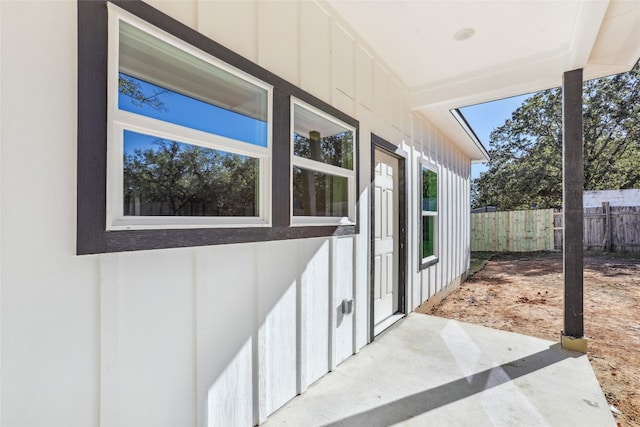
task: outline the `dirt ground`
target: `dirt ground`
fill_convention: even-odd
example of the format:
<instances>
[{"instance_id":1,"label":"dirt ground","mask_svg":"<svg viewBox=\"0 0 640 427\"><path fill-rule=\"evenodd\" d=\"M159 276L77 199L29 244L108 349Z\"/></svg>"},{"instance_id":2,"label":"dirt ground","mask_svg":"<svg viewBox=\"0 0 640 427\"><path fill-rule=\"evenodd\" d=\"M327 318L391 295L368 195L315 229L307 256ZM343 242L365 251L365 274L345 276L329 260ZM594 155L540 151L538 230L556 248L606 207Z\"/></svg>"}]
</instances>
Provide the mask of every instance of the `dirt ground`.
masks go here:
<instances>
[{"instance_id":1,"label":"dirt ground","mask_svg":"<svg viewBox=\"0 0 640 427\"><path fill-rule=\"evenodd\" d=\"M608 402L619 410L621 414L614 414L619 425L625 427L640 427L640 259L617 257L597 256L584 256L584 286L585 334L588 339L588 355ZM440 304L427 313L453 319L557 341L563 325L563 296L562 255L558 253L537 253L533 254L501 254L495 256Z\"/></svg>"}]
</instances>

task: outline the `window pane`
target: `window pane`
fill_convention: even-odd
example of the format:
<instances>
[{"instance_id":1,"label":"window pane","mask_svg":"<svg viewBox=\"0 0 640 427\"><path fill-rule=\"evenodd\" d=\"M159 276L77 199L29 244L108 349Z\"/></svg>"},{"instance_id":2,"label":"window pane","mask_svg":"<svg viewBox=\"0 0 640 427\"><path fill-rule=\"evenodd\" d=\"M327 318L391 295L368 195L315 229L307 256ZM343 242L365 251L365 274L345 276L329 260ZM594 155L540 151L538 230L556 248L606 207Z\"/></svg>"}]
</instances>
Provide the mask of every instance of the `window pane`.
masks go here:
<instances>
[{"instance_id":1,"label":"window pane","mask_svg":"<svg viewBox=\"0 0 640 427\"><path fill-rule=\"evenodd\" d=\"M198 130L261 146L267 146L267 123L180 94L133 77L123 73L119 73L119 88L118 107L123 110L135 113Z\"/></svg>"},{"instance_id":2,"label":"window pane","mask_svg":"<svg viewBox=\"0 0 640 427\"><path fill-rule=\"evenodd\" d=\"M434 250L435 228L435 217L431 216L422 216L422 259L435 255Z\"/></svg>"},{"instance_id":3,"label":"window pane","mask_svg":"<svg viewBox=\"0 0 640 427\"><path fill-rule=\"evenodd\" d=\"M267 146L268 91L198 58L151 35L121 20L120 25L118 103L120 109L261 146Z\"/></svg>"},{"instance_id":4,"label":"window pane","mask_svg":"<svg viewBox=\"0 0 640 427\"><path fill-rule=\"evenodd\" d=\"M234 216L253 217L258 216L259 196L259 159L165 139L124 130L124 180L123 203L125 216Z\"/></svg>"},{"instance_id":5,"label":"window pane","mask_svg":"<svg viewBox=\"0 0 640 427\"><path fill-rule=\"evenodd\" d=\"M437 175L438 174L423 166L422 169L422 210L426 211L437 212Z\"/></svg>"},{"instance_id":6,"label":"window pane","mask_svg":"<svg viewBox=\"0 0 640 427\"><path fill-rule=\"evenodd\" d=\"M353 144L354 132L332 121L326 119L298 105L294 105L294 155L297 156L348 169L353 169Z\"/></svg>"},{"instance_id":7,"label":"window pane","mask_svg":"<svg viewBox=\"0 0 640 427\"><path fill-rule=\"evenodd\" d=\"M346 217L349 215L348 208L348 178L336 176L315 171L294 167L293 170L293 216Z\"/></svg>"}]
</instances>

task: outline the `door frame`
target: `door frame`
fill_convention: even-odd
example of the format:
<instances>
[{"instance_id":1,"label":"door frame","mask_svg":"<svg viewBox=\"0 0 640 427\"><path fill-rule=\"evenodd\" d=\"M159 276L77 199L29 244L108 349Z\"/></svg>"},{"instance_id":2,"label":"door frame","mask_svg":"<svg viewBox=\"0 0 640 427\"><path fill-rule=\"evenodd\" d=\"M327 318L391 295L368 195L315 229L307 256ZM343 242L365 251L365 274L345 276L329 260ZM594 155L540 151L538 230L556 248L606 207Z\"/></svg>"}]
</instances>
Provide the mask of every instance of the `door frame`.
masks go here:
<instances>
[{"instance_id":1,"label":"door frame","mask_svg":"<svg viewBox=\"0 0 640 427\"><path fill-rule=\"evenodd\" d=\"M398 159L398 246L399 250L398 257L398 309L396 313L406 315L407 311L406 306L407 268L407 220L407 186L406 163L409 154L397 146L372 133L371 140L370 198L370 227L369 231L370 249L369 294L369 343L375 339L374 304L374 287L375 263L374 259L375 249L375 186L374 182L375 176L375 155L376 149Z\"/></svg>"}]
</instances>

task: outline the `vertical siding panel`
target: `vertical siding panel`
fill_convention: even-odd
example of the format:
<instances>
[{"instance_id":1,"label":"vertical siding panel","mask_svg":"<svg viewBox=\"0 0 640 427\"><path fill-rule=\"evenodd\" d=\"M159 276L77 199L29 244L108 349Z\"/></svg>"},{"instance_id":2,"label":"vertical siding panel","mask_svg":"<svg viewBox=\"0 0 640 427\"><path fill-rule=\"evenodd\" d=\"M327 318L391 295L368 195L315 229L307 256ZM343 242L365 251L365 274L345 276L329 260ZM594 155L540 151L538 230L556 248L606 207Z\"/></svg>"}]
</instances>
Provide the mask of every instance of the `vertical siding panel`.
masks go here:
<instances>
[{"instance_id":1,"label":"vertical siding panel","mask_svg":"<svg viewBox=\"0 0 640 427\"><path fill-rule=\"evenodd\" d=\"M374 115L375 117L374 132L384 139L391 141L393 136L390 127L390 114L389 91L389 77L387 72L377 61L374 65Z\"/></svg>"},{"instance_id":2,"label":"vertical siding panel","mask_svg":"<svg viewBox=\"0 0 640 427\"><path fill-rule=\"evenodd\" d=\"M196 420L195 407L195 366L194 293L191 250L177 249L131 253L121 258L118 297L119 320L118 324L119 350L118 370L119 378L118 391L120 419L134 425L174 426L194 424ZM149 270L150 265L154 266L153 275Z\"/></svg>"},{"instance_id":3,"label":"vertical siding panel","mask_svg":"<svg viewBox=\"0 0 640 427\"><path fill-rule=\"evenodd\" d=\"M422 117L414 123L414 138L416 146L416 152L414 158L414 168L412 173L415 184L413 195L416 204L412 213L415 217L414 224L415 229L414 240L416 246L415 251L418 265L420 260L421 247L419 245L420 223L421 219L418 213L420 201L420 192L418 175L420 166L418 160L421 155L429 156L428 149L428 140L429 136ZM431 276L432 267L425 270L418 270L417 281L419 278L420 288L427 285L427 292L430 296L429 288L433 282ZM420 300L415 302L420 303L424 302L421 297ZM421 290L419 295L421 296Z\"/></svg>"},{"instance_id":4,"label":"vertical siding panel","mask_svg":"<svg viewBox=\"0 0 640 427\"><path fill-rule=\"evenodd\" d=\"M299 50L298 46L299 36L299 20L298 11L299 3L294 2L258 1L258 64L296 85L300 85L299 76Z\"/></svg>"},{"instance_id":5,"label":"vertical siding panel","mask_svg":"<svg viewBox=\"0 0 640 427\"><path fill-rule=\"evenodd\" d=\"M455 280L458 276L459 267L458 267L459 253L462 247L459 235L459 229L462 213L460 212L459 205L460 195L458 189L458 182L457 178L458 174L458 165L457 150L452 146L452 163L451 172L452 182L451 182L453 198L453 217L454 215L452 226L452 278Z\"/></svg>"},{"instance_id":6,"label":"vertical siding panel","mask_svg":"<svg viewBox=\"0 0 640 427\"><path fill-rule=\"evenodd\" d=\"M461 179L462 159L459 151L456 149L457 164L455 177L456 181L457 199L457 214L458 218L456 222L457 232L455 249L456 259L456 271L455 276L458 277L462 274L462 267L461 269L463 253L466 246L464 243L463 232L463 227L466 216L466 212L465 203L463 203L464 197L461 184Z\"/></svg>"},{"instance_id":7,"label":"vertical siding panel","mask_svg":"<svg viewBox=\"0 0 640 427\"><path fill-rule=\"evenodd\" d=\"M300 75L301 87L324 101L330 104L332 90L330 78L332 60L331 55L331 21L329 15L315 2L302 1L300 5Z\"/></svg>"},{"instance_id":8,"label":"vertical siding panel","mask_svg":"<svg viewBox=\"0 0 640 427\"><path fill-rule=\"evenodd\" d=\"M298 392L303 392L307 387L329 371L329 324L328 320L329 308L330 264L329 259L329 239L309 239L300 242L300 254L299 265L300 277L299 281L300 299L299 308L301 312L300 317L299 337L300 353L299 361L300 365L299 381L300 383Z\"/></svg>"},{"instance_id":9,"label":"vertical siding panel","mask_svg":"<svg viewBox=\"0 0 640 427\"><path fill-rule=\"evenodd\" d=\"M335 90L333 98L333 106L339 110L347 114L352 117L356 116L355 115L355 104L354 99L346 95L340 90Z\"/></svg>"},{"instance_id":10,"label":"vertical siding panel","mask_svg":"<svg viewBox=\"0 0 640 427\"><path fill-rule=\"evenodd\" d=\"M450 264L450 276L449 281L456 279L456 267L457 251L460 247L458 243L456 230L460 219L460 213L457 208L458 206L458 195L456 191L456 168L455 147L450 146L450 183L452 199L451 204L451 220L450 227L451 231L450 250L450 255L451 259Z\"/></svg>"},{"instance_id":11,"label":"vertical siding panel","mask_svg":"<svg viewBox=\"0 0 640 427\"><path fill-rule=\"evenodd\" d=\"M422 135L420 148L421 152L416 162L416 167L414 175L417 183L416 199L419 205L416 209L416 213L418 216L417 221L418 233L420 233L422 224L422 217L419 213L422 208L422 200L421 161L433 146L432 134L429 129L423 123L422 130ZM421 293L421 302L425 301L435 293L434 289L436 284L431 276L431 272L434 267L430 267L421 271L421 280L422 284ZM422 246L418 246L418 250L421 255L418 257L419 263L422 256ZM419 234L420 242L422 238L420 234Z\"/></svg>"},{"instance_id":12,"label":"vertical siding panel","mask_svg":"<svg viewBox=\"0 0 640 427\"><path fill-rule=\"evenodd\" d=\"M470 262L471 240L471 234L472 230L471 225L471 216L470 209L467 209L467 242L469 242L469 249L466 253L467 255L467 259L465 267L466 269L470 269ZM469 160L466 160L465 167L465 182L466 200L470 200L471 195L470 176L471 165ZM468 204L466 208L471 208Z\"/></svg>"},{"instance_id":13,"label":"vertical siding panel","mask_svg":"<svg viewBox=\"0 0 640 427\"><path fill-rule=\"evenodd\" d=\"M254 346L257 308L255 295L256 291L255 247L244 245L230 245L224 247L202 248L194 250L194 264L196 291L195 298L196 344L196 369L198 425L249 425L253 423L254 390L253 385ZM238 309L238 302L242 300L242 310Z\"/></svg>"},{"instance_id":14,"label":"vertical siding panel","mask_svg":"<svg viewBox=\"0 0 640 427\"><path fill-rule=\"evenodd\" d=\"M443 180L445 200L444 207L445 211L444 215L445 219L445 233L443 238L444 240L445 248L443 260L444 275L441 287L447 286L451 279L451 231L452 215L454 215L452 207L452 197L450 185L450 148L448 144L444 146L443 173Z\"/></svg>"},{"instance_id":15,"label":"vertical siding panel","mask_svg":"<svg viewBox=\"0 0 640 427\"><path fill-rule=\"evenodd\" d=\"M463 272L466 272L468 268L468 261L470 254L470 246L471 248L470 237L470 194L468 190L469 188L467 184L468 174L469 160L462 155L463 171L463 175L461 178L461 185L463 190L464 198L463 208L465 209L464 228L463 237L465 250L463 260Z\"/></svg>"},{"instance_id":16,"label":"vertical siding panel","mask_svg":"<svg viewBox=\"0 0 640 427\"><path fill-rule=\"evenodd\" d=\"M417 178L418 164L418 158L421 148L421 128L414 129L414 145L410 153L410 158L408 159L409 167L408 171L409 175L408 180L411 184L411 188L409 189L408 198L411 202L408 209L410 231L408 235L408 239L411 243L410 248L414 248L408 254L409 270L409 274L412 278L412 307L416 307L422 303L421 290L425 283L422 279L420 267L421 256L418 241L420 229L418 225L419 217L417 213L418 207L418 182Z\"/></svg>"},{"instance_id":17,"label":"vertical siding panel","mask_svg":"<svg viewBox=\"0 0 640 427\"><path fill-rule=\"evenodd\" d=\"M403 96L404 96L402 104L403 111L402 116L403 121L402 128L404 135L405 141L409 142L413 140L413 134L415 117L412 113L408 102L409 96L407 91L403 88Z\"/></svg>"},{"instance_id":18,"label":"vertical siding panel","mask_svg":"<svg viewBox=\"0 0 640 427\"><path fill-rule=\"evenodd\" d=\"M118 379L118 287L118 280L120 271L119 260L120 254L105 254L97 257L100 287L100 393L100 426L115 426L122 425L119 418Z\"/></svg>"},{"instance_id":19,"label":"vertical siding panel","mask_svg":"<svg viewBox=\"0 0 640 427\"><path fill-rule=\"evenodd\" d=\"M457 268L456 264L457 258L457 253L460 247L457 231L460 220L460 214L458 206L459 195L457 191L456 169L457 163L455 147L451 147L451 169L450 173L451 181L452 203L452 210L451 235L452 235L450 247L451 259L451 280L455 280L457 276Z\"/></svg>"},{"instance_id":20,"label":"vertical siding panel","mask_svg":"<svg viewBox=\"0 0 640 427\"><path fill-rule=\"evenodd\" d=\"M429 143L429 133L422 120L420 120L417 127L414 130L415 152L412 160L413 164L412 173L412 182L414 182L414 189L412 196L415 204L411 212L415 233L413 236L413 240L416 245L414 257L416 261L416 268L415 273L417 287L416 292L416 305L419 305L429 298L431 294L430 290L433 286L433 280L430 279L429 272L431 268L423 270L420 269L422 256L421 237L421 226L422 218L420 213L421 209L421 180L420 175L422 159L428 151Z\"/></svg>"},{"instance_id":21,"label":"vertical siding panel","mask_svg":"<svg viewBox=\"0 0 640 427\"><path fill-rule=\"evenodd\" d=\"M452 218L450 226L451 230L450 255L451 255L450 274L450 281L455 279L457 276L457 253L460 247L458 237L457 231L460 220L460 214L458 207L458 201L459 195L457 191L457 183L456 174L457 160L455 147L451 146L450 175L450 179L451 195L452 199L451 203L452 209Z\"/></svg>"},{"instance_id":22,"label":"vertical siding panel","mask_svg":"<svg viewBox=\"0 0 640 427\"><path fill-rule=\"evenodd\" d=\"M370 127L372 119L372 112L359 102L356 107L356 118L360 124L360 133L359 137L360 145L360 187L359 191L360 197L359 201L360 213L360 233L357 238L357 255L356 259L357 279L354 299L356 328L356 349L362 348L369 340L369 290L371 285L370 280L370 258L369 247L371 210L370 189L371 178L370 174L371 156L371 136ZM369 69L369 75L373 71Z\"/></svg>"},{"instance_id":23,"label":"vertical siding panel","mask_svg":"<svg viewBox=\"0 0 640 427\"><path fill-rule=\"evenodd\" d=\"M439 262L435 265L436 277L435 291L438 292L442 288L444 279L444 266L446 251L445 237L446 207L446 194L443 193L442 177L446 169L443 164L443 151L444 147L440 139L440 135L432 129L432 143L431 147L435 157L439 173L439 188L438 190L442 196L438 202L443 206L439 206L438 234L439 244Z\"/></svg>"},{"instance_id":24,"label":"vertical siding panel","mask_svg":"<svg viewBox=\"0 0 640 427\"><path fill-rule=\"evenodd\" d=\"M348 31L338 23L334 23L332 30L332 72L334 88L350 98L355 100L355 57L354 53L355 43L354 39Z\"/></svg>"},{"instance_id":25,"label":"vertical siding panel","mask_svg":"<svg viewBox=\"0 0 640 427\"><path fill-rule=\"evenodd\" d=\"M461 262L462 252L464 249L464 245L462 237L462 226L464 219L463 205L462 201L463 195L461 190L460 181L461 158L458 150L456 148L456 166L454 175L457 200L456 213L457 220L456 221L456 226L455 261L455 277L459 277L461 274Z\"/></svg>"},{"instance_id":26,"label":"vertical siding panel","mask_svg":"<svg viewBox=\"0 0 640 427\"><path fill-rule=\"evenodd\" d=\"M416 294L416 289L420 287L421 283L417 279L419 278L417 274L418 270L417 263L418 253L417 238L418 232L416 228L417 216L417 196L416 198L417 188L415 179L416 171L414 164L416 152L416 146L418 142L419 135L415 134L415 123L412 131L413 137L412 144L409 151L409 158L407 159L408 169L408 176L407 181L409 185L407 196L409 201L408 210L408 233L407 237L408 243L408 251L407 255L408 269L408 277L410 277L412 289L412 300L411 309L417 307L422 301L415 298Z\"/></svg>"},{"instance_id":27,"label":"vertical siding panel","mask_svg":"<svg viewBox=\"0 0 640 427\"><path fill-rule=\"evenodd\" d=\"M254 0L238 1L213 1L200 0L197 5L198 31L237 53L254 62L258 63L257 26L257 4ZM162 4L172 4L172 2L161 1ZM182 1L174 3L182 6Z\"/></svg>"},{"instance_id":28,"label":"vertical siding panel","mask_svg":"<svg viewBox=\"0 0 640 427\"><path fill-rule=\"evenodd\" d=\"M369 110L373 110L373 57L359 44L356 49L356 73L357 77L356 82L356 91L357 101L361 105Z\"/></svg>"},{"instance_id":29,"label":"vertical siding panel","mask_svg":"<svg viewBox=\"0 0 640 427\"><path fill-rule=\"evenodd\" d=\"M390 78L389 84L391 97L389 101L390 107L390 119L393 133L391 141L396 145L400 145L403 139L403 112L404 114L403 105L403 88L397 80Z\"/></svg>"},{"instance_id":30,"label":"vertical siding panel","mask_svg":"<svg viewBox=\"0 0 640 427\"><path fill-rule=\"evenodd\" d=\"M298 245L298 241L282 241L260 244L258 268L258 302L259 342L258 346L259 356L259 371L261 386L259 393L260 405L260 421L273 412L297 394L297 315ZM284 264L281 260L288 260Z\"/></svg>"},{"instance_id":31,"label":"vertical siding panel","mask_svg":"<svg viewBox=\"0 0 640 427\"><path fill-rule=\"evenodd\" d=\"M353 312L350 314L343 314L341 310L341 304L344 299L353 299L353 279L354 275L352 258L353 258L354 241L352 237L345 237L343 238L335 238L333 241L334 245L333 264L335 271L335 286L333 306L329 308L335 313L335 356L336 365L340 363L353 354Z\"/></svg>"}]
</instances>

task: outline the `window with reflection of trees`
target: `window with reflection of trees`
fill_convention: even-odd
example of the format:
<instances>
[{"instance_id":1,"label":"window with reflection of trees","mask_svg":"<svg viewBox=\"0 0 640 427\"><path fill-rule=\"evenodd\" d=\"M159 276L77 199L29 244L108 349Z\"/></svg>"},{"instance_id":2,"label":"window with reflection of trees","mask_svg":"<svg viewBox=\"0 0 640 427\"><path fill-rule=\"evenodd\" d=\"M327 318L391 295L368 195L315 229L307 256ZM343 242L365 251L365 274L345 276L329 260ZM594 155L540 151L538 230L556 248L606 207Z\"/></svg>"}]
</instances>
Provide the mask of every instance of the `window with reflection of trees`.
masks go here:
<instances>
[{"instance_id":1,"label":"window with reflection of trees","mask_svg":"<svg viewBox=\"0 0 640 427\"><path fill-rule=\"evenodd\" d=\"M355 185L354 156L354 146L355 130L335 119L314 111L309 107L294 103L294 121L292 171L293 190L292 201L293 217L328 217L352 220L354 199L353 190Z\"/></svg>"},{"instance_id":2,"label":"window with reflection of trees","mask_svg":"<svg viewBox=\"0 0 640 427\"><path fill-rule=\"evenodd\" d=\"M421 169L421 209L422 213L421 236L421 258L424 260L437 256L437 229L438 207L438 186L437 171L422 164Z\"/></svg>"},{"instance_id":3,"label":"window with reflection of trees","mask_svg":"<svg viewBox=\"0 0 640 427\"><path fill-rule=\"evenodd\" d=\"M267 222L268 199L263 192L267 180L266 169L270 154L268 131L269 89L236 74L229 68L188 49L184 50L124 20L120 20L118 38L117 108L113 111L114 150L120 150L122 162L114 182L115 225L145 224L144 217L242 217ZM239 219L239 225L247 220Z\"/></svg>"},{"instance_id":4,"label":"window with reflection of trees","mask_svg":"<svg viewBox=\"0 0 640 427\"><path fill-rule=\"evenodd\" d=\"M258 216L258 181L259 161L254 158L137 133L125 130L125 148L132 140L143 146L124 151L124 216Z\"/></svg>"}]
</instances>

